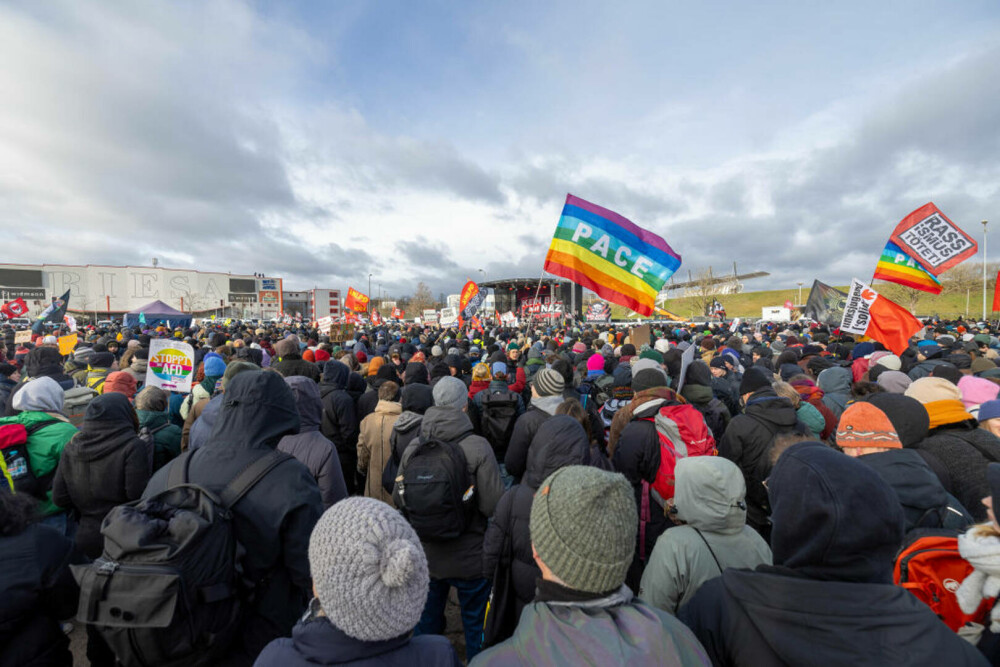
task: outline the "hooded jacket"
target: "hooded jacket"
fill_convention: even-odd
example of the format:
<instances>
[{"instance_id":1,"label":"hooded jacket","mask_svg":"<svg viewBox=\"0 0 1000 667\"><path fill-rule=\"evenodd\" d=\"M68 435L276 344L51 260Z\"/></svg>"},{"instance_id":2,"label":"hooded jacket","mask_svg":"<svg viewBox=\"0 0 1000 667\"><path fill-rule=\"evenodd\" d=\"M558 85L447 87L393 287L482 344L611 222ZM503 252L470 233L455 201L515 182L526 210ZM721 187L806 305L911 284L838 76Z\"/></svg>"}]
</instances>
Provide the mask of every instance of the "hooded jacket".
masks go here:
<instances>
[{"instance_id":1,"label":"hooded jacket","mask_svg":"<svg viewBox=\"0 0 1000 667\"><path fill-rule=\"evenodd\" d=\"M626 585L618 590L600 598L583 601L534 601L524 608L513 636L506 641L477 655L472 664L503 667L514 665L532 666L623 665L667 665L685 667L706 667L710 664L704 650L689 630L674 618L636 598Z\"/></svg>"},{"instance_id":2,"label":"hooded jacket","mask_svg":"<svg viewBox=\"0 0 1000 667\"><path fill-rule=\"evenodd\" d=\"M0 419L0 426L10 424L21 424L29 429L43 423L48 424L29 434L26 447L33 474L38 478L49 478L49 488L40 500L39 512L44 516L59 512L60 508L53 503L51 485L64 448L78 431L62 413L63 399L63 389L50 377L42 376L25 384L14 400L15 407L19 411L17 415Z\"/></svg>"},{"instance_id":3,"label":"hooded jacket","mask_svg":"<svg viewBox=\"0 0 1000 667\"><path fill-rule=\"evenodd\" d=\"M302 376L292 376L285 379L294 396L300 420L300 430L298 434L284 436L278 443L277 449L292 455L307 467L315 480L320 491L324 508L328 508L348 495L343 474L335 447L319 430L322 408L319 389L310 379Z\"/></svg>"},{"instance_id":4,"label":"hooded jacket","mask_svg":"<svg viewBox=\"0 0 1000 667\"><path fill-rule=\"evenodd\" d=\"M373 413L365 417L361 424L357 447L358 461L357 468L358 472L365 475L364 495L380 500L394 506L391 493L386 493L382 486L382 473L391 456L391 436L394 424L401 414L401 406L399 402L379 400Z\"/></svg>"},{"instance_id":5,"label":"hooded jacket","mask_svg":"<svg viewBox=\"0 0 1000 667\"><path fill-rule=\"evenodd\" d=\"M892 583L893 560L903 538L903 513L893 490L869 467L818 442L796 443L782 454L769 477L773 524L772 543L774 567L760 566L755 571L730 569L721 577L705 583L687 606L681 608L680 616L701 641L715 665L777 665L986 665L986 661L973 646L956 635L913 595Z\"/></svg>"},{"instance_id":6,"label":"hooded jacket","mask_svg":"<svg viewBox=\"0 0 1000 667\"><path fill-rule=\"evenodd\" d=\"M394 483L399 464L406 449L420 434L420 429L426 410L433 405L433 398L431 388L425 385L410 385L401 389L401 413L395 422L390 436L391 456L391 461L387 463L382 472L382 488L386 493L392 495Z\"/></svg>"},{"instance_id":7,"label":"hooded jacket","mask_svg":"<svg viewBox=\"0 0 1000 667\"><path fill-rule=\"evenodd\" d=\"M132 406L123 394L109 393L94 398L88 405L82 427L63 450L53 483L52 501L62 508L74 508L80 513L79 528L76 535L76 547L89 558L97 558L104 547L100 529L103 518L112 507L137 499L142 494L150 475L150 465L147 454L147 445L137 437L138 421Z\"/></svg>"},{"instance_id":8,"label":"hooded jacket","mask_svg":"<svg viewBox=\"0 0 1000 667\"><path fill-rule=\"evenodd\" d=\"M233 508L236 536L246 548L243 564L248 577L260 583L254 603L243 622L240 643L235 649L255 656L271 639L287 635L305 608L312 593L307 553L309 536L323 509L320 492L309 470L299 461L292 459L279 464L254 486ZM218 493L247 465L274 449L283 436L299 432L300 421L294 397L280 374L261 371L246 371L234 376L227 386L218 420L207 441L192 454L189 465L190 481ZM170 470L180 460L175 460L156 473L150 481L142 497L149 498L165 489Z\"/></svg>"},{"instance_id":9,"label":"hooded jacket","mask_svg":"<svg viewBox=\"0 0 1000 667\"><path fill-rule=\"evenodd\" d=\"M320 432L333 443L336 449L349 491L353 489L354 474L357 458L356 450L360 422L356 408L356 399L351 396L348 390L351 373L346 365L337 361L326 364L322 380L319 386L322 407Z\"/></svg>"},{"instance_id":10,"label":"hooded jacket","mask_svg":"<svg viewBox=\"0 0 1000 667\"><path fill-rule=\"evenodd\" d=\"M477 579L481 577L483 560L483 540L488 518L492 516L503 489L495 456L489 443L483 438L474 434L471 422L465 412L454 407L436 406L427 410L421 424L420 437L425 440L433 438L459 444L465 456L469 473L474 483L478 510L470 521L466 532L454 540L437 542L422 541L427 558L431 579L455 578L460 579ZM400 465L405 466L406 453Z\"/></svg>"},{"instance_id":11,"label":"hooded jacket","mask_svg":"<svg viewBox=\"0 0 1000 667\"><path fill-rule=\"evenodd\" d=\"M738 467L726 459L719 457L680 458L675 467L676 483L674 501L678 518L686 524L666 531L659 538L643 573L639 594L645 601L673 615L689 601L705 581L721 576L727 568L752 568L762 564L771 565L771 550L761 536L746 523L745 482Z\"/></svg>"},{"instance_id":12,"label":"hooded jacket","mask_svg":"<svg viewBox=\"0 0 1000 667\"><path fill-rule=\"evenodd\" d=\"M748 523L767 538L768 524L767 518L770 512L767 492L763 485L769 469L768 453L775 434L795 429L797 422L796 412L789 400L778 396L771 388L765 388L753 393L747 401L744 413L733 418L723 438L718 444L719 455L736 463L742 471L747 488Z\"/></svg>"},{"instance_id":13,"label":"hooded jacket","mask_svg":"<svg viewBox=\"0 0 1000 667\"><path fill-rule=\"evenodd\" d=\"M715 398L710 386L685 383L680 392L687 402L693 405L703 416L716 441L722 438L731 419L731 415L725 405L719 399Z\"/></svg>"},{"instance_id":14,"label":"hooded jacket","mask_svg":"<svg viewBox=\"0 0 1000 667\"><path fill-rule=\"evenodd\" d=\"M938 475L946 489L969 511L976 522L981 522L987 519L985 507L981 503L982 498L992 494L986 477L986 470L989 462L1000 462L1000 439L988 431L974 427L974 421L944 425L932 430L926 438L914 446L925 458Z\"/></svg>"},{"instance_id":15,"label":"hooded jacket","mask_svg":"<svg viewBox=\"0 0 1000 667\"><path fill-rule=\"evenodd\" d=\"M278 639L268 645L255 662L255 667L315 667L319 665L344 665L354 667L457 667L461 665L449 641L442 636L426 635L414 637L408 634L390 640L369 642L352 638L335 626L325 616L308 620L304 620L295 625L289 638Z\"/></svg>"},{"instance_id":16,"label":"hooded jacket","mask_svg":"<svg viewBox=\"0 0 1000 667\"><path fill-rule=\"evenodd\" d=\"M530 447L526 471L521 483L508 489L498 503L494 518L487 529L483 549L483 578L492 579L498 567L510 570L516 598L516 613L518 617L523 607L534 599L536 580L541 577L541 572L534 561L529 527L531 507L535 493L541 484L550 474L563 467L571 465L587 465L589 456L589 442L580 423L567 415L556 415L541 425ZM504 553L505 538L510 540L510 552Z\"/></svg>"},{"instance_id":17,"label":"hooded jacket","mask_svg":"<svg viewBox=\"0 0 1000 667\"><path fill-rule=\"evenodd\" d=\"M314 363L303 359L298 352L281 357L279 361L271 363L270 367L285 377L298 376L304 376L316 383L320 383L321 377L318 366Z\"/></svg>"},{"instance_id":18,"label":"hooded jacket","mask_svg":"<svg viewBox=\"0 0 1000 667\"><path fill-rule=\"evenodd\" d=\"M146 379L148 364L148 359L142 359L135 357L133 357L128 367L121 371L133 377L136 381L137 389L141 389Z\"/></svg>"},{"instance_id":19,"label":"hooded jacket","mask_svg":"<svg viewBox=\"0 0 1000 667\"><path fill-rule=\"evenodd\" d=\"M852 372L844 367L836 366L820 372L817 378L817 385L824 393L822 401L838 421L851 397Z\"/></svg>"}]
</instances>

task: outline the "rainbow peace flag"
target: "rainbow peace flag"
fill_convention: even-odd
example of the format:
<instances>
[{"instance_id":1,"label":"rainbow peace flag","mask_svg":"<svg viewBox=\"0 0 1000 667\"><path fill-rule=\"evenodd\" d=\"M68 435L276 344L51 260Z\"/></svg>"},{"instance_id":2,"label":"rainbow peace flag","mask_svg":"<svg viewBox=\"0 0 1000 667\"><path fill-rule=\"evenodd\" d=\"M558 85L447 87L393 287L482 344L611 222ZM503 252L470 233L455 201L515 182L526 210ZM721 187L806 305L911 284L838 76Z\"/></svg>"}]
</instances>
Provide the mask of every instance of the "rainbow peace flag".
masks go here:
<instances>
[{"instance_id":1,"label":"rainbow peace flag","mask_svg":"<svg viewBox=\"0 0 1000 667\"><path fill-rule=\"evenodd\" d=\"M897 283L911 288L928 292L934 294L940 294L942 290L942 285L935 277L923 269L919 264L897 245L890 240L886 245L878 262L875 270L874 279L882 280Z\"/></svg>"},{"instance_id":2,"label":"rainbow peace flag","mask_svg":"<svg viewBox=\"0 0 1000 667\"><path fill-rule=\"evenodd\" d=\"M662 238L637 226L619 214L569 194L545 260L544 271L570 280L597 293L601 298L624 306L644 316L653 314L655 298L665 282L680 266L681 258Z\"/></svg>"}]
</instances>

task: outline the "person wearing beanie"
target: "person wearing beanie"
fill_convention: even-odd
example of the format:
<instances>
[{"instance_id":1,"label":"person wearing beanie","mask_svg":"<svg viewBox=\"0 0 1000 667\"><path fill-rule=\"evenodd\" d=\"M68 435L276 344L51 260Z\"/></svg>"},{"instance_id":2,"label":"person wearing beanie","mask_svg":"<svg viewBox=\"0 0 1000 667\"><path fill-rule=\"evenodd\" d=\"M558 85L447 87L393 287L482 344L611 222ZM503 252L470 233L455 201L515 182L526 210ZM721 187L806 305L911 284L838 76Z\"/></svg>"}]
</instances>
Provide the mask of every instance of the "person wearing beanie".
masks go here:
<instances>
[{"instance_id":1,"label":"person wearing beanie","mask_svg":"<svg viewBox=\"0 0 1000 667\"><path fill-rule=\"evenodd\" d=\"M320 432L320 425L323 408L319 389L316 384L307 378L300 376L292 376L284 379L294 396L300 421L300 429L298 433L284 436L277 445L278 450L292 455L307 467L320 490L324 510L348 496L345 480L337 450L331 441ZM344 364L335 364L345 369Z\"/></svg>"},{"instance_id":2,"label":"person wearing beanie","mask_svg":"<svg viewBox=\"0 0 1000 667\"><path fill-rule=\"evenodd\" d=\"M870 401L851 404L842 416L837 428L836 442L845 454L858 459L876 471L882 479L894 489L904 513L904 533L917 528L926 528L962 530L972 523L972 518L961 504L945 490L940 481L917 451L905 448L888 413ZM897 399L897 404L915 400L903 396Z\"/></svg>"},{"instance_id":3,"label":"person wearing beanie","mask_svg":"<svg viewBox=\"0 0 1000 667\"><path fill-rule=\"evenodd\" d=\"M898 394L904 394L905 392L913 382L909 376L899 371L894 371L888 370L879 373L876 381L878 385L884 388L886 392Z\"/></svg>"},{"instance_id":4,"label":"person wearing beanie","mask_svg":"<svg viewBox=\"0 0 1000 667\"><path fill-rule=\"evenodd\" d=\"M219 415L223 401L223 395L229 382L239 373L260 370L256 365L245 361L234 361L226 366L224 374L218 383L219 390L207 400L200 400L192 406L182 426L182 432L181 447L183 451L196 449L206 442Z\"/></svg>"},{"instance_id":5,"label":"person wearing beanie","mask_svg":"<svg viewBox=\"0 0 1000 667\"><path fill-rule=\"evenodd\" d=\"M977 418L980 405L987 401L996 399L1000 390L1000 385L989 380L968 375L964 375L959 381L957 385L961 393L963 404L970 414Z\"/></svg>"},{"instance_id":6,"label":"person wearing beanie","mask_svg":"<svg viewBox=\"0 0 1000 667\"><path fill-rule=\"evenodd\" d=\"M730 422L723 437L718 443L719 455L733 461L743 472L747 490L746 498L748 523L767 540L770 529L768 518L770 507L764 483L767 456L772 442L776 436L797 431L798 422L796 410L789 399L781 397L772 388L774 375L760 366L752 366L745 371L739 390L744 413L735 415Z\"/></svg>"},{"instance_id":7,"label":"person wearing beanie","mask_svg":"<svg viewBox=\"0 0 1000 667\"><path fill-rule=\"evenodd\" d=\"M189 430L188 422L193 423L194 419L190 416L195 405L207 403L220 387L222 378L226 372L227 364L220 354L212 352L205 355L203 362L204 378L197 384L193 383L191 392L185 399L181 407L181 415L185 420L185 424Z\"/></svg>"},{"instance_id":8,"label":"person wearing beanie","mask_svg":"<svg viewBox=\"0 0 1000 667\"><path fill-rule=\"evenodd\" d=\"M42 376L24 384L14 397L13 406L17 411L16 415L0 419L0 428L6 431L15 425L23 426L27 432L25 447L32 472L42 483L32 492L42 523L51 526L67 537L71 537L74 522L67 512L53 503L51 480L65 447L77 432L77 428L70 423L64 412L64 390L52 377ZM5 481L0 475L0 485Z\"/></svg>"},{"instance_id":9,"label":"person wearing beanie","mask_svg":"<svg viewBox=\"0 0 1000 667\"><path fill-rule=\"evenodd\" d=\"M481 654L472 665L606 665L641 664L708 665L706 653L688 630L672 616L636 598L624 581L635 547L638 514L628 482L621 475L586 466L572 465L560 468L543 480L532 502L530 516L531 551L541 573L534 601L524 607L512 637Z\"/></svg>"},{"instance_id":10,"label":"person wearing beanie","mask_svg":"<svg viewBox=\"0 0 1000 667\"><path fill-rule=\"evenodd\" d=\"M667 387L668 383L668 379L665 372L660 368L647 368L633 375L631 386L634 394L657 387Z\"/></svg>"},{"instance_id":11,"label":"person wearing beanie","mask_svg":"<svg viewBox=\"0 0 1000 667\"><path fill-rule=\"evenodd\" d=\"M506 474L510 475L515 483L520 483L526 468L529 447L542 423L555 414L558 407L564 400L563 392L566 388L566 383L562 374L554 369L544 369L537 372L531 385L531 400L525 412L517 418L503 461Z\"/></svg>"},{"instance_id":12,"label":"person wearing beanie","mask_svg":"<svg viewBox=\"0 0 1000 667\"><path fill-rule=\"evenodd\" d=\"M445 610L450 588L455 587L461 605L467 657L471 659L481 649L484 617L491 587L489 580L482 576L483 541L487 525L503 492L503 487L496 457L490 444L485 438L475 434L468 413L468 400L464 384L456 377L444 377L439 380L432 391L434 406L427 409L420 426L420 441L440 440L457 445L463 453L471 480L475 508L463 532L455 539L439 541L421 540L427 559L431 579L426 606L415 630L416 634L440 634L445 628ZM412 443L404 452L400 461L398 475L404 475L409 458L417 447ZM397 487L392 499L397 507L401 506Z\"/></svg>"},{"instance_id":13,"label":"person wearing beanie","mask_svg":"<svg viewBox=\"0 0 1000 667\"><path fill-rule=\"evenodd\" d=\"M262 652L254 664L259 667L306 667L316 665L378 664L382 665L452 667L460 664L450 642L443 636L429 635L413 637L412 631L421 614L428 594L428 565L416 533L400 515L385 504L369 498L349 498L328 509L317 523L310 537L308 554L314 594L307 615L294 626L291 637L274 640Z\"/></svg>"},{"instance_id":14,"label":"person wearing beanie","mask_svg":"<svg viewBox=\"0 0 1000 667\"><path fill-rule=\"evenodd\" d=\"M979 406L978 423L978 427L991 433L996 436L1000 436L1000 399L993 399L985 402Z\"/></svg>"},{"instance_id":15,"label":"person wearing beanie","mask_svg":"<svg viewBox=\"0 0 1000 667\"><path fill-rule=\"evenodd\" d=\"M476 393L469 405L469 414L475 430L489 441L497 458L505 488L509 488L513 482L513 478L507 472L503 462L516 421L526 411L521 396L507 381L508 369L506 363L497 361L492 366L492 379L487 388Z\"/></svg>"},{"instance_id":16,"label":"person wearing beanie","mask_svg":"<svg viewBox=\"0 0 1000 667\"><path fill-rule=\"evenodd\" d=\"M684 399L698 410L702 415L717 442L722 438L731 419L731 414L722 401L715 397L711 389L712 379L709 367L702 360L695 360L687 368L685 380L680 392Z\"/></svg>"},{"instance_id":17,"label":"person wearing beanie","mask_svg":"<svg viewBox=\"0 0 1000 667\"><path fill-rule=\"evenodd\" d=\"M914 382L904 394L919 401L928 413L930 430L927 438L914 445L949 490L972 515L976 522L985 520L985 511L979 502L988 492L985 470L989 461L1000 461L1000 439L987 430L977 428L977 422L966 410L958 387L944 378L926 377Z\"/></svg>"},{"instance_id":18,"label":"person wearing beanie","mask_svg":"<svg viewBox=\"0 0 1000 667\"><path fill-rule=\"evenodd\" d=\"M246 578L257 583L252 599L246 604L233 642L226 650L226 664L251 664L269 642L280 637L287 637L308 606L312 585L308 552L310 534L323 512L321 494L310 471L292 456L283 455L283 460L263 475L231 509L236 535L245 549L242 564ZM217 494L248 466L273 451L284 436L299 432L300 422L294 394L280 374L261 370L248 363L252 369L237 373L226 385L216 425L203 445L173 460L154 474L142 494L146 501L167 489L175 466L186 466L189 482Z\"/></svg>"},{"instance_id":19,"label":"person wearing beanie","mask_svg":"<svg viewBox=\"0 0 1000 667\"><path fill-rule=\"evenodd\" d=\"M676 480L674 501L671 511L675 520L682 525L666 531L659 537L643 574L638 594L645 601L673 615L690 600L704 583L719 576L728 568L751 568L771 564L771 550L761 536L746 523L745 484L742 474L736 465L722 457L699 456L678 460L675 469Z\"/></svg>"},{"instance_id":20,"label":"person wearing beanie","mask_svg":"<svg viewBox=\"0 0 1000 667\"><path fill-rule=\"evenodd\" d=\"M705 583L690 602L680 610L680 617L703 643L714 664L756 667L763 665L867 664L880 665L982 665L987 663L975 648L952 631L923 603L907 590L893 584L893 563L903 541L904 514L894 490L876 473L858 460L816 442L800 442L784 450L767 479L773 520L771 545L774 567L760 566L755 570L727 569L721 576Z\"/></svg>"},{"instance_id":21,"label":"person wearing beanie","mask_svg":"<svg viewBox=\"0 0 1000 667\"><path fill-rule=\"evenodd\" d=\"M308 377L318 384L321 379L321 373L319 367L312 361L304 359L300 350L299 338L293 336L289 336L275 343L274 348L278 358L278 362L272 362L270 367L285 377L300 376Z\"/></svg>"},{"instance_id":22,"label":"person wearing beanie","mask_svg":"<svg viewBox=\"0 0 1000 667\"><path fill-rule=\"evenodd\" d=\"M137 347L134 351L128 366L121 371L127 373L135 379L137 388L141 389L145 382L147 373L149 353L149 348Z\"/></svg>"},{"instance_id":23,"label":"person wearing beanie","mask_svg":"<svg viewBox=\"0 0 1000 667\"><path fill-rule=\"evenodd\" d=\"M497 588L502 580L509 581L514 599L507 602L513 606L513 624L497 628L496 634L486 638L491 646L509 637L523 608L534 599L537 579L542 576L532 556L529 525L532 502L541 483L552 472L568 465L590 465L590 442L583 425L573 417L565 414L557 414L542 424L535 436L523 481L506 491L498 503L494 517L487 530L484 542L483 576L494 580L494 600L505 593Z\"/></svg>"}]
</instances>

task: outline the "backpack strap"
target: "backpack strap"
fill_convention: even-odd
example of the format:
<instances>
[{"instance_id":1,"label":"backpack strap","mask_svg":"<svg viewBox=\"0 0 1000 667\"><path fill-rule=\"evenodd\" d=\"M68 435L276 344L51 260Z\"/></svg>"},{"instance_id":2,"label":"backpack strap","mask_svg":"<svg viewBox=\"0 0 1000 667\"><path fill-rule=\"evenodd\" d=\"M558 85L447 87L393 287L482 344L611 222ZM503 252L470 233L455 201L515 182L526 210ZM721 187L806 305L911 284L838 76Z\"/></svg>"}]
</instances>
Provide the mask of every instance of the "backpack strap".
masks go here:
<instances>
[{"instance_id":1,"label":"backpack strap","mask_svg":"<svg viewBox=\"0 0 1000 667\"><path fill-rule=\"evenodd\" d=\"M278 465L294 457L278 450L273 450L254 460L238 473L235 477L222 491L220 499L225 508L231 508L268 473Z\"/></svg>"},{"instance_id":2,"label":"backpack strap","mask_svg":"<svg viewBox=\"0 0 1000 667\"><path fill-rule=\"evenodd\" d=\"M694 531L695 531L705 544L709 551L719 570L720 570L720 574L724 571L721 565L712 548L702 533L695 527L691 526Z\"/></svg>"},{"instance_id":3,"label":"backpack strap","mask_svg":"<svg viewBox=\"0 0 1000 667\"><path fill-rule=\"evenodd\" d=\"M188 473L189 462L193 455L195 450L189 450L179 455L169 470L166 486L167 490L187 483L189 478Z\"/></svg>"},{"instance_id":4,"label":"backpack strap","mask_svg":"<svg viewBox=\"0 0 1000 667\"><path fill-rule=\"evenodd\" d=\"M46 427L55 424L68 423L70 422L57 419L51 419L34 423L30 427L26 427L26 434L29 436Z\"/></svg>"}]
</instances>

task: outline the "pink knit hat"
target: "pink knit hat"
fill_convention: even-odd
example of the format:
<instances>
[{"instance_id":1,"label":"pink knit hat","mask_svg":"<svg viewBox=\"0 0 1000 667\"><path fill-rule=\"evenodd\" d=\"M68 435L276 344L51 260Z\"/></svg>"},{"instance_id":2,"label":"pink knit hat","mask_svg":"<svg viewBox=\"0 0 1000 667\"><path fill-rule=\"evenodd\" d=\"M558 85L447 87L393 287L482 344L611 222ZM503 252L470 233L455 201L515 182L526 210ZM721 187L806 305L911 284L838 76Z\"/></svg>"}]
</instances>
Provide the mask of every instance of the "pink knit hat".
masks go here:
<instances>
[{"instance_id":1,"label":"pink knit hat","mask_svg":"<svg viewBox=\"0 0 1000 667\"><path fill-rule=\"evenodd\" d=\"M605 364L605 360L602 354L596 353L588 358L587 363L587 367L588 371L603 370Z\"/></svg>"},{"instance_id":2,"label":"pink knit hat","mask_svg":"<svg viewBox=\"0 0 1000 667\"><path fill-rule=\"evenodd\" d=\"M986 379L973 376L964 376L959 380L958 385L962 395L962 401L966 409L969 410L976 408L983 403L997 398L1000 391L1000 386Z\"/></svg>"}]
</instances>

